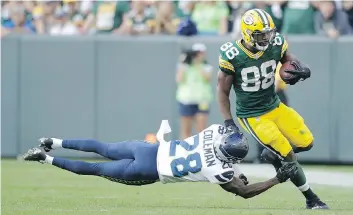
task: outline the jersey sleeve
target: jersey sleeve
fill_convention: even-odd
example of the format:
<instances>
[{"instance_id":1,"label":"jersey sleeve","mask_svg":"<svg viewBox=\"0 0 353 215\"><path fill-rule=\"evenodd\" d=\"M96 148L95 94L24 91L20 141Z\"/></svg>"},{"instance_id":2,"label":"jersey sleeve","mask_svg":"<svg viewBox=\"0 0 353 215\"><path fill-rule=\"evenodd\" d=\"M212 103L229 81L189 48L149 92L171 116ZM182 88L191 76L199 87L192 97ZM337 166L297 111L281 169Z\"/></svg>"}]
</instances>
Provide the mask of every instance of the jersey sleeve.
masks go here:
<instances>
[{"instance_id":1,"label":"jersey sleeve","mask_svg":"<svg viewBox=\"0 0 353 215\"><path fill-rule=\"evenodd\" d=\"M232 180L235 173L233 169L228 168L218 173L213 175L208 178L209 182L215 184L224 184L228 183Z\"/></svg>"},{"instance_id":2,"label":"jersey sleeve","mask_svg":"<svg viewBox=\"0 0 353 215\"><path fill-rule=\"evenodd\" d=\"M234 175L235 177L239 177L242 173L240 169L238 164L233 164L232 167L234 171Z\"/></svg>"},{"instance_id":3,"label":"jersey sleeve","mask_svg":"<svg viewBox=\"0 0 353 215\"><path fill-rule=\"evenodd\" d=\"M230 74L231 75L235 73L235 71L234 66L230 63L228 58L226 57L224 52L220 50L219 61L219 69L223 72L227 74Z\"/></svg>"},{"instance_id":4,"label":"jersey sleeve","mask_svg":"<svg viewBox=\"0 0 353 215\"><path fill-rule=\"evenodd\" d=\"M275 43L281 46L281 59L284 56L288 49L288 43L287 41L282 34L277 33L275 39Z\"/></svg>"}]
</instances>

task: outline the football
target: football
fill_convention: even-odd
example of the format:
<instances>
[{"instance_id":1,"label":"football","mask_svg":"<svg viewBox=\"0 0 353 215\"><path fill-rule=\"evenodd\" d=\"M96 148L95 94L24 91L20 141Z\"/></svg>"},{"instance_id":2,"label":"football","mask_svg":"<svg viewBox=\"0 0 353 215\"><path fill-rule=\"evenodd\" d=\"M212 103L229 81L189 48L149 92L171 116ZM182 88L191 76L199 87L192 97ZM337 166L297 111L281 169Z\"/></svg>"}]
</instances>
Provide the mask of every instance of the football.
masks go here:
<instances>
[{"instance_id":1,"label":"football","mask_svg":"<svg viewBox=\"0 0 353 215\"><path fill-rule=\"evenodd\" d=\"M296 68L294 66L290 64L290 61L288 61L283 64L282 65L279 72L281 74L279 74L282 79L282 80L287 79L293 78L292 77L293 75L289 73L285 72L285 70L292 70Z\"/></svg>"}]
</instances>

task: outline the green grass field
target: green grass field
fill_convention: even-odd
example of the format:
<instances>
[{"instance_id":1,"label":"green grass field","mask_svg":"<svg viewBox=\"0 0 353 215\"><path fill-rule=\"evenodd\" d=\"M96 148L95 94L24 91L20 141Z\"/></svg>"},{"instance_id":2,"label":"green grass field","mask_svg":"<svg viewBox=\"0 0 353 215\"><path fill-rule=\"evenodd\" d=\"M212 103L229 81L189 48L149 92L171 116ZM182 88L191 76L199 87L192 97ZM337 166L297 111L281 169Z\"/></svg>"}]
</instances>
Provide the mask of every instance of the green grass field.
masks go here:
<instances>
[{"instance_id":1,"label":"green grass field","mask_svg":"<svg viewBox=\"0 0 353 215\"><path fill-rule=\"evenodd\" d=\"M328 203L332 210L326 211L310 211L304 209L304 199L292 184L288 183L280 185L262 195L249 200L244 200L225 192L219 186L202 183L184 183L163 185L159 183L142 187L131 187L114 183L98 177L80 176L50 166L37 163L25 163L17 161L4 160L2 164L2 198L1 205L2 215L95 215L99 214L110 215L142 215L146 214L157 215L220 215L224 214L241 215L272 215L311 214L316 215L323 214L328 215L353 214L353 188L348 188L312 185L316 192ZM250 178L251 182L255 180Z\"/></svg>"}]
</instances>

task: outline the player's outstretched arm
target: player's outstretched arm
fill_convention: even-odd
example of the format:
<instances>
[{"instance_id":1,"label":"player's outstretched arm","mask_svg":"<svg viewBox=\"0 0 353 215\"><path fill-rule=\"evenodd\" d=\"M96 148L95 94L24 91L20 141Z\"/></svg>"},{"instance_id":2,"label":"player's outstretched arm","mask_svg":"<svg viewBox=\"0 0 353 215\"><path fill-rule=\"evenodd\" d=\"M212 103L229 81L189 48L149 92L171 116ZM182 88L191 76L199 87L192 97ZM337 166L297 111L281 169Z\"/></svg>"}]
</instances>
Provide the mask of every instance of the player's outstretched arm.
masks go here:
<instances>
[{"instance_id":1,"label":"player's outstretched arm","mask_svg":"<svg viewBox=\"0 0 353 215\"><path fill-rule=\"evenodd\" d=\"M227 191L242 197L243 198L248 199L246 198L251 198L266 191L272 187L280 183L280 181L275 177L266 181L247 185L244 184L243 180L242 180L238 178L234 177L232 181L226 184L221 185L222 188Z\"/></svg>"},{"instance_id":2,"label":"player's outstretched arm","mask_svg":"<svg viewBox=\"0 0 353 215\"><path fill-rule=\"evenodd\" d=\"M262 193L266 191L272 187L280 183L282 183L286 181L297 173L297 168L294 162L286 162L288 163L284 163L282 167L278 170L276 177L273 178L266 181L247 185L244 184L244 181L236 177L233 177L232 181L229 182L221 185L222 188L227 191L240 196L246 199L251 198Z\"/></svg>"},{"instance_id":3,"label":"player's outstretched arm","mask_svg":"<svg viewBox=\"0 0 353 215\"><path fill-rule=\"evenodd\" d=\"M217 95L218 106L219 106L222 115L225 122L226 127L230 127L228 126L234 127L234 130L238 130L238 129L233 120L230 107L230 97L229 99L231 89L233 84L233 75L229 75L221 71L218 74Z\"/></svg>"}]
</instances>

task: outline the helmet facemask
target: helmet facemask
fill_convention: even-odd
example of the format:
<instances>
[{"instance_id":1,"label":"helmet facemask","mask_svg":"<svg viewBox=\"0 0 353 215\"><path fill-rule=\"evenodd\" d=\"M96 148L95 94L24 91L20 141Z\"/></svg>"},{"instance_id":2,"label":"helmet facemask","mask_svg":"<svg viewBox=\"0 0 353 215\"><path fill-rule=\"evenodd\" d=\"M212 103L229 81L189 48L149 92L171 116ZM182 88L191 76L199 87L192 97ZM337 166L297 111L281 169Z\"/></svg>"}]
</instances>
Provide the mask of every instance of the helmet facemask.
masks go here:
<instances>
[{"instance_id":1,"label":"helmet facemask","mask_svg":"<svg viewBox=\"0 0 353 215\"><path fill-rule=\"evenodd\" d=\"M275 36L275 29L266 29L262 31L254 31L251 35L252 39L256 49L261 51L265 51L272 42Z\"/></svg>"}]
</instances>

